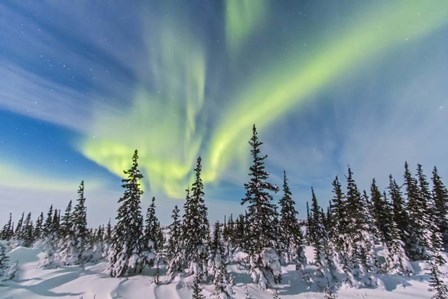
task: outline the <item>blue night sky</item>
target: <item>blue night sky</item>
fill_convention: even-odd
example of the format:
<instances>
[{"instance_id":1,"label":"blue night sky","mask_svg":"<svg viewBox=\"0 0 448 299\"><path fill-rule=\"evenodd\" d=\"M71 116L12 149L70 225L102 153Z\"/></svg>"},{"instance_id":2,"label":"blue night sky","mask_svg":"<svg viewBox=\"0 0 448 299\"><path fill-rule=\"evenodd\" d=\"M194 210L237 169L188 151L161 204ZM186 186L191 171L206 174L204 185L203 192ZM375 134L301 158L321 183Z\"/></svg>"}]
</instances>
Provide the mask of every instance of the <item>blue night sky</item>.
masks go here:
<instances>
[{"instance_id":1,"label":"blue night sky","mask_svg":"<svg viewBox=\"0 0 448 299\"><path fill-rule=\"evenodd\" d=\"M428 176L436 164L442 177L448 178L448 1L298 1L239 0L217 1L195 0L163 1L0 1L0 216L4 223L11 211L16 219L22 211L31 211L34 217L54 203L57 208L64 209L68 201L75 198L79 181L85 180L89 223L95 226L114 218L121 191L120 181L123 170L129 166L133 150L138 148L140 167L144 175L144 210L153 195L157 198L159 218L166 224L174 204L181 205L197 157L202 156L206 196L211 220L220 219L226 214L243 212L240 205L250 161L248 141L254 122L259 130L272 181L280 186L283 170L287 172L293 194L302 218L312 185L324 207L330 198L331 182L335 175L343 176L350 164L360 189L368 189L373 176L384 189L390 172L400 181L406 159L414 169L421 162Z\"/></svg>"}]
</instances>

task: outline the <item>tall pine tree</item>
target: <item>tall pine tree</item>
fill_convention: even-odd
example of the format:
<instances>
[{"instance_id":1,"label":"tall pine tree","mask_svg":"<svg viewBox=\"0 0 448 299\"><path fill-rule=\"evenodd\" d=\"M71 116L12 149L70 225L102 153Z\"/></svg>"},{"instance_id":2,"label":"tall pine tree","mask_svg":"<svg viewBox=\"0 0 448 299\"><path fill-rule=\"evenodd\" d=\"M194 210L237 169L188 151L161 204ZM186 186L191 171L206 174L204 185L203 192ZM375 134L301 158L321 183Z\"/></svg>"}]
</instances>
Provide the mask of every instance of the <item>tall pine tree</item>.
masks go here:
<instances>
[{"instance_id":1,"label":"tall pine tree","mask_svg":"<svg viewBox=\"0 0 448 299\"><path fill-rule=\"evenodd\" d=\"M129 170L124 171L126 178L122 179L122 186L124 190L124 194L118 201L120 205L116 218L117 222L113 233L108 261L107 271L113 277L117 277L141 273L146 257L142 256L145 249L143 234L143 218L141 212L141 197L143 193L140 181L143 177L138 167L138 152L136 149L132 158L132 165Z\"/></svg>"},{"instance_id":2,"label":"tall pine tree","mask_svg":"<svg viewBox=\"0 0 448 299\"><path fill-rule=\"evenodd\" d=\"M182 234L182 242L184 253L184 260L185 264L189 269L190 273L193 273L201 279L205 278L208 257L209 241L209 223L207 217L207 207L205 207L203 185L201 177L202 166L201 162L200 156L197 160L195 171L195 179L192 185L191 194L187 191L187 198L184 206L185 212L183 217Z\"/></svg>"},{"instance_id":3,"label":"tall pine tree","mask_svg":"<svg viewBox=\"0 0 448 299\"><path fill-rule=\"evenodd\" d=\"M292 198L292 194L289 187L286 172L284 172L283 191L284 193L279 202L280 208L280 239L283 258L286 263L295 262L301 267L305 262L304 249L304 241L300 225L297 218L298 213L295 207L295 203Z\"/></svg>"},{"instance_id":4,"label":"tall pine tree","mask_svg":"<svg viewBox=\"0 0 448 299\"><path fill-rule=\"evenodd\" d=\"M252 136L249 142L251 149L252 163L249 174L249 182L244 184L246 191L245 196L242 200L242 205L247 204L247 213L249 240L249 253L251 261L251 269L253 280L263 288L270 286L280 278L278 254L275 250L278 237L277 235L277 228L271 224L276 222L277 215L276 208L273 202L273 197L271 193L278 191L278 187L269 182L269 174L265 168L265 161L267 155L261 155L261 146L263 143L259 140L257 131L254 124L252 131Z\"/></svg>"}]
</instances>

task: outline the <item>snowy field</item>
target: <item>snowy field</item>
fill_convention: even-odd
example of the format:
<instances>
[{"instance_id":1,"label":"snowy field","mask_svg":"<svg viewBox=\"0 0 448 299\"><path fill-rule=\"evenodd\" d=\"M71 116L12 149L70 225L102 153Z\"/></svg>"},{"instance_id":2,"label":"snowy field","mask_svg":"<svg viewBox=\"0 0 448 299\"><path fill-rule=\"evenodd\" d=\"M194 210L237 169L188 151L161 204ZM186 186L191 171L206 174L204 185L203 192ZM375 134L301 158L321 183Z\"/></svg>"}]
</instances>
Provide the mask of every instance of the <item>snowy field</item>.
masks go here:
<instances>
[{"instance_id":1,"label":"snowy field","mask_svg":"<svg viewBox=\"0 0 448 299\"><path fill-rule=\"evenodd\" d=\"M0 298L68 298L99 299L114 298L146 299L150 298L177 299L191 298L192 276L179 277L169 283L165 283L167 277L161 276L159 285L152 283L152 273L148 272L141 275L125 278L112 278L103 273L107 263L88 265L83 269L77 266L54 269L39 269L39 261L44 255L39 249L34 249L19 247L9 253L11 264L18 260L18 268L17 277L13 280L0 287ZM431 298L431 293L427 290L429 277L426 273L426 263L413 263L414 268L419 272L412 277L390 276L380 276L384 285L376 289L339 289L337 293L338 298L382 299ZM324 298L324 294L310 291L298 272L292 266L283 268L283 281L277 287L280 298ZM273 292L269 290L261 291L255 286L246 270L240 269L235 264L229 267L235 282L235 298L246 298L247 290L253 298L273 298ZM205 298L212 298L213 285L202 285ZM312 260L312 249L307 248L307 257Z\"/></svg>"}]
</instances>

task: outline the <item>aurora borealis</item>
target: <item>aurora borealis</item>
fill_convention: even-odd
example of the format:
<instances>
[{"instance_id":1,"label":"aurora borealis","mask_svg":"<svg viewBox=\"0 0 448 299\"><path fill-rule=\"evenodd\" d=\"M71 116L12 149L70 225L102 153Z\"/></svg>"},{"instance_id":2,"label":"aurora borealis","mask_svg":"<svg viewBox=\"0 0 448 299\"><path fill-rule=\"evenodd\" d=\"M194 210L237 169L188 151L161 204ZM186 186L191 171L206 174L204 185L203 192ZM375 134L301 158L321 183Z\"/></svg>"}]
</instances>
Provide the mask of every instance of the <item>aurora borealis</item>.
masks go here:
<instances>
[{"instance_id":1,"label":"aurora borealis","mask_svg":"<svg viewBox=\"0 0 448 299\"><path fill-rule=\"evenodd\" d=\"M376 175L379 184L387 179L384 173L392 172L398 178L405 160L413 164L422 163L429 168L436 163L442 176L447 177L448 114L448 5L447 1L287 1L247 0L210 1L198 0L132 2L49 2L42 3L3 1L0 6L0 113L2 124L0 131L0 200L17 213L31 199L45 206L53 195L73 197L79 180L84 179L95 209L113 211L117 198L108 198L120 193L119 180L135 148L139 150L140 166L145 177L145 195L160 198L160 205L173 206L173 199L181 199L190 181L194 162L199 155L203 158L204 178L210 201L217 205L228 205L230 211L237 211L247 173L248 142L253 122L259 129L274 181L286 169L301 211L311 186L326 200L331 178L344 172L349 163L363 185ZM39 194L40 199L32 199L33 194Z\"/></svg>"}]
</instances>

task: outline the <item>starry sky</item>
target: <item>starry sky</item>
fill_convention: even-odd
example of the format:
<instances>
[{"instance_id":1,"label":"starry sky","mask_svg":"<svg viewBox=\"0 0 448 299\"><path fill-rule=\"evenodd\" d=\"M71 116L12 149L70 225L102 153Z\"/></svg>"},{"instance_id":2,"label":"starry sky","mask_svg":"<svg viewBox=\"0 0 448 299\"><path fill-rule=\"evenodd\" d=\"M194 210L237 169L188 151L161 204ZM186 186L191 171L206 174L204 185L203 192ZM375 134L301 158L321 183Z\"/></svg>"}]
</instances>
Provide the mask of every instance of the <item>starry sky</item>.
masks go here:
<instances>
[{"instance_id":1,"label":"starry sky","mask_svg":"<svg viewBox=\"0 0 448 299\"><path fill-rule=\"evenodd\" d=\"M192 170L198 156L202 156L206 198L211 220L222 219L224 214L239 213L250 161L248 141L254 122L258 128L272 181L280 186L284 169L302 218L312 185L324 207L331 195L331 182L335 175L343 176L349 164L361 189L368 189L373 176L384 189L390 172L401 181L405 159L414 167L421 162L428 175L435 164L443 178L448 178L448 4L446 0L360 1L238 0L216 1L196 0L136 1L0 1L0 206L0 220L5 223L9 212L31 211L36 216L53 202L57 208L64 209L68 201L75 198L79 181L85 180L89 223L94 226L114 218L121 191L120 180L124 170L130 165L133 149L139 149L140 167L144 175L144 209L153 195L157 198L159 216L166 225L174 204L182 205L185 191L192 179Z\"/></svg>"}]
</instances>

